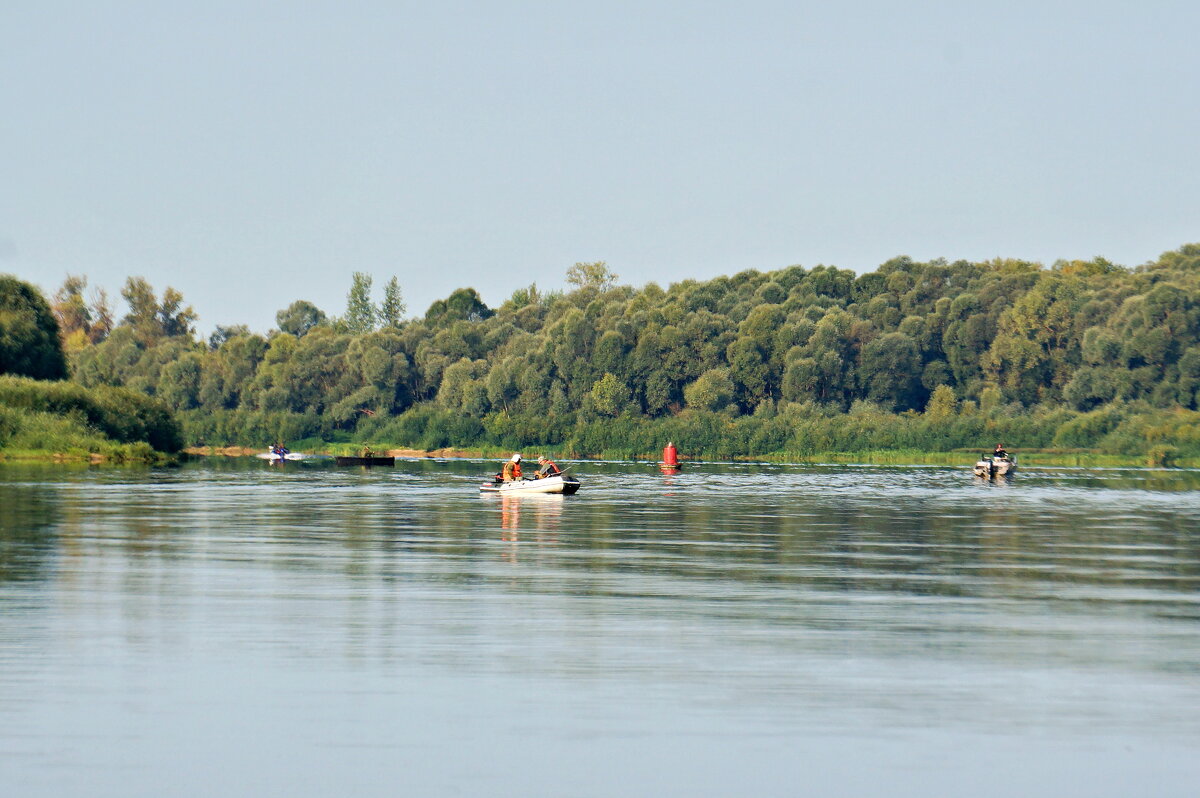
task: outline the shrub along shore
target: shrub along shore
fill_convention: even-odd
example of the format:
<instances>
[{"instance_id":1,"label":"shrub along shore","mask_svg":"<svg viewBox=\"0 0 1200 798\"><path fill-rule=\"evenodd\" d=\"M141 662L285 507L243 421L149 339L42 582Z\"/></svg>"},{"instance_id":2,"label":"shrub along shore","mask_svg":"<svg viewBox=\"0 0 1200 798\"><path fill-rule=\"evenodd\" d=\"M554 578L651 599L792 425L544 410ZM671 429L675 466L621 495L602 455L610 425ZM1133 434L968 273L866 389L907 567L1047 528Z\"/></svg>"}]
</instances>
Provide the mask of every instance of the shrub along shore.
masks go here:
<instances>
[{"instance_id":1,"label":"shrub along shore","mask_svg":"<svg viewBox=\"0 0 1200 798\"><path fill-rule=\"evenodd\" d=\"M766 463L778 465L871 465L904 466L936 465L969 467L984 453L979 450L965 449L948 452L901 451L819 452L807 455L784 454L744 455L724 459L680 454L682 464L712 462ZM1200 468L1200 458L1176 458L1166 465L1149 458L1099 454L1085 450L1021 450L1014 452L1023 467L1142 468L1149 467ZM413 459L435 459L504 460L512 454L511 448L493 447L470 449L449 447L428 450L399 447L384 442L368 447L376 455ZM616 460L637 463L657 463L661 461L661 451L629 455L623 452L604 452L588 455L566 452L550 447L525 447L528 458L542 453L562 461ZM333 455L356 455L362 452L362 446L314 441L299 441L295 451ZM186 455L197 457L236 457L255 456L264 450L247 447L217 447L202 446L185 448Z\"/></svg>"},{"instance_id":2,"label":"shrub along shore","mask_svg":"<svg viewBox=\"0 0 1200 798\"><path fill-rule=\"evenodd\" d=\"M982 407L945 396L923 412L890 413L869 402L856 402L847 413L812 403L769 404L750 416L688 410L669 418L651 419L630 415L599 421L578 420L568 425L535 416L496 414L476 421L424 404L393 418L368 421L352 435L336 433L281 439L296 451L347 455L364 447L398 456L470 457L503 457L516 450L574 459L658 460L664 443L672 440L687 459L719 461L828 462L892 464L958 464L972 461L999 442L1016 451L1025 465L1200 467L1200 411L1156 409L1143 403L1113 403L1087 413L1060 407L1025 409L1019 406L998 404ZM225 418L234 430L241 422L253 428L258 419ZM295 429L303 429L306 419L296 418Z\"/></svg>"},{"instance_id":3,"label":"shrub along shore","mask_svg":"<svg viewBox=\"0 0 1200 798\"><path fill-rule=\"evenodd\" d=\"M0 377L0 460L70 460L94 462L165 462L181 450L183 441L179 424L162 403L134 390L105 386L89 389L74 383L59 381L44 381L6 375Z\"/></svg>"}]
</instances>

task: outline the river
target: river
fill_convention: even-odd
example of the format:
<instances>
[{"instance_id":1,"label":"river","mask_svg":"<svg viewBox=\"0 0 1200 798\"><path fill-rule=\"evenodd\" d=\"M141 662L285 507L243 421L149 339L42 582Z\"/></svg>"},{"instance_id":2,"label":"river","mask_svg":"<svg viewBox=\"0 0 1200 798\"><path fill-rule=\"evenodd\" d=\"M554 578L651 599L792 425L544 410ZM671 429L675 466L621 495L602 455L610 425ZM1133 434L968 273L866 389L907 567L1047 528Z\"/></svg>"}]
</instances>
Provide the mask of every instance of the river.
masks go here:
<instances>
[{"instance_id":1,"label":"river","mask_svg":"<svg viewBox=\"0 0 1200 798\"><path fill-rule=\"evenodd\" d=\"M583 487L575 497L480 497L476 485L499 464L474 461L413 461L371 470L213 458L176 468L0 465L0 790L15 796L869 796L1194 796L1200 781L1200 472L1033 468L994 484L950 468L695 464L675 476L632 463L576 463Z\"/></svg>"}]
</instances>

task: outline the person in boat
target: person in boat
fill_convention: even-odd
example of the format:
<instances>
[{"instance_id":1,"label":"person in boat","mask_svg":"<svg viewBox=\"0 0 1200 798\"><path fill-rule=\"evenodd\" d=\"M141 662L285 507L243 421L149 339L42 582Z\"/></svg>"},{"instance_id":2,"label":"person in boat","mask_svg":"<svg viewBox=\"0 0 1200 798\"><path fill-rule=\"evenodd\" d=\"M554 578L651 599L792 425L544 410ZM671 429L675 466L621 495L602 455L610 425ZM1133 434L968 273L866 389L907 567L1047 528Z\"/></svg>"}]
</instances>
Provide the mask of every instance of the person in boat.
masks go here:
<instances>
[{"instance_id":1,"label":"person in boat","mask_svg":"<svg viewBox=\"0 0 1200 798\"><path fill-rule=\"evenodd\" d=\"M523 478L520 465L522 457L519 453L514 453L510 459L506 461L502 469L501 476L501 482L519 481Z\"/></svg>"},{"instance_id":2,"label":"person in boat","mask_svg":"<svg viewBox=\"0 0 1200 798\"><path fill-rule=\"evenodd\" d=\"M539 455L537 459L539 467L536 473L537 478L543 478L557 476L562 473L561 469L552 461L548 459L543 455Z\"/></svg>"},{"instance_id":3,"label":"person in boat","mask_svg":"<svg viewBox=\"0 0 1200 798\"><path fill-rule=\"evenodd\" d=\"M1001 446L1003 444L997 443L992 454L993 459L1008 459L1010 454Z\"/></svg>"}]
</instances>

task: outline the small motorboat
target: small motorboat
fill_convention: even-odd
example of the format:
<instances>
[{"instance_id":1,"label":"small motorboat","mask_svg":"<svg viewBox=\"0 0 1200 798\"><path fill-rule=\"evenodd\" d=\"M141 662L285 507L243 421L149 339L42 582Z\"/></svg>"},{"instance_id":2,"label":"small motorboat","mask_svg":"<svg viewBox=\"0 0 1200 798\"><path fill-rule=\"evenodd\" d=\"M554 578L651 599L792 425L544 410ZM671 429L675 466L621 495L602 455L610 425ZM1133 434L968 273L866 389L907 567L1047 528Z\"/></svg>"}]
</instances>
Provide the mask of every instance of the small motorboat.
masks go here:
<instances>
[{"instance_id":1,"label":"small motorboat","mask_svg":"<svg viewBox=\"0 0 1200 798\"><path fill-rule=\"evenodd\" d=\"M480 488L481 493L496 493L506 495L545 494L557 494L570 495L577 492L581 483L575 478L564 471L562 474L538 479L533 478L507 482L502 481L497 478L482 484Z\"/></svg>"},{"instance_id":2,"label":"small motorboat","mask_svg":"<svg viewBox=\"0 0 1200 798\"><path fill-rule=\"evenodd\" d=\"M1016 459L1010 456L996 457L984 456L974 466L973 471L976 477L993 478L999 476L1008 476L1015 472L1016 466Z\"/></svg>"},{"instance_id":3,"label":"small motorboat","mask_svg":"<svg viewBox=\"0 0 1200 798\"><path fill-rule=\"evenodd\" d=\"M285 461L302 461L310 459L317 459L322 456L302 453L286 452L268 452L255 455L257 458L266 460L273 463L281 463Z\"/></svg>"}]
</instances>

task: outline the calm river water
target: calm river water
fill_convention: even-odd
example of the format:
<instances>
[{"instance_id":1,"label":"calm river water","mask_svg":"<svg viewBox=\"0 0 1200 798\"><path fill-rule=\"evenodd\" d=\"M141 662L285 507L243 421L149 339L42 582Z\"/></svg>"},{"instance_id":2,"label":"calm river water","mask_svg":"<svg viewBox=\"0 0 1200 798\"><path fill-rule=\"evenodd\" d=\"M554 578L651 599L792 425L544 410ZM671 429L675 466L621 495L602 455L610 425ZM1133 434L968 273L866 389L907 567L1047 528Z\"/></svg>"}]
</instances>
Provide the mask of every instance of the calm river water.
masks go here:
<instances>
[{"instance_id":1,"label":"calm river water","mask_svg":"<svg viewBox=\"0 0 1200 798\"><path fill-rule=\"evenodd\" d=\"M424 461L373 470L213 460L172 469L0 466L0 792L7 796L937 796L1195 796L1200 782L1200 472L1030 469L999 485L978 481L962 469L701 465L669 477L644 464L584 463L575 467L584 487L575 497L481 498L476 485L497 463Z\"/></svg>"}]
</instances>

